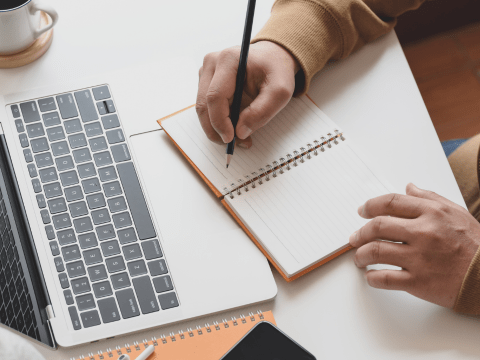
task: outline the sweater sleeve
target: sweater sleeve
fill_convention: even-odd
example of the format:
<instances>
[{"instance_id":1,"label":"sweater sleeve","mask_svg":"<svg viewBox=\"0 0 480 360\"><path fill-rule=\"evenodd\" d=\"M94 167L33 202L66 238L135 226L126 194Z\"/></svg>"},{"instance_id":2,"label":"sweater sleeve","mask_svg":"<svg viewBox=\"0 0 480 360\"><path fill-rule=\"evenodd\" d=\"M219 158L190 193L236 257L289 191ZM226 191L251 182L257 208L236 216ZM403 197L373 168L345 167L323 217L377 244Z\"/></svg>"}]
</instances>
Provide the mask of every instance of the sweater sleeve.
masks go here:
<instances>
[{"instance_id":1,"label":"sweater sleeve","mask_svg":"<svg viewBox=\"0 0 480 360\"><path fill-rule=\"evenodd\" d=\"M297 74L295 94L300 95L307 91L312 77L330 60L335 60L344 58L365 44L387 33L395 26L397 17L406 11L418 8L426 0L277 0L273 6L270 19L252 41L252 43L264 40L274 42L288 50L298 61L302 70Z\"/></svg>"},{"instance_id":2,"label":"sweater sleeve","mask_svg":"<svg viewBox=\"0 0 480 360\"><path fill-rule=\"evenodd\" d=\"M480 315L480 246L471 262L468 270L465 276L453 310L460 313L474 315Z\"/></svg>"}]
</instances>

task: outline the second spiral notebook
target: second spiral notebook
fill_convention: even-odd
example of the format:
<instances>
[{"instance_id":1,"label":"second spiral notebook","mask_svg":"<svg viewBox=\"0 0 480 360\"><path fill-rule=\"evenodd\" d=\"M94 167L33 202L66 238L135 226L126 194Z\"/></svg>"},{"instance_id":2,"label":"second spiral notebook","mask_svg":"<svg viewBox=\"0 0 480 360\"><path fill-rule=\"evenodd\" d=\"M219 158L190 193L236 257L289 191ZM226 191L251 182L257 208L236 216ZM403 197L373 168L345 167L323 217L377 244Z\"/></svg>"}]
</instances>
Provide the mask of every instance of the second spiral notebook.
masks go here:
<instances>
[{"instance_id":1,"label":"second spiral notebook","mask_svg":"<svg viewBox=\"0 0 480 360\"><path fill-rule=\"evenodd\" d=\"M253 144L249 150L237 147L230 168L225 168L225 146L211 143L204 133L193 106L158 121L167 134L244 230L287 281L291 281L345 252L349 249L348 237L367 222L357 214L357 208L371 198L392 192L392 188L367 162L353 147L350 138L307 97L295 98L264 127L252 134Z\"/></svg>"}]
</instances>

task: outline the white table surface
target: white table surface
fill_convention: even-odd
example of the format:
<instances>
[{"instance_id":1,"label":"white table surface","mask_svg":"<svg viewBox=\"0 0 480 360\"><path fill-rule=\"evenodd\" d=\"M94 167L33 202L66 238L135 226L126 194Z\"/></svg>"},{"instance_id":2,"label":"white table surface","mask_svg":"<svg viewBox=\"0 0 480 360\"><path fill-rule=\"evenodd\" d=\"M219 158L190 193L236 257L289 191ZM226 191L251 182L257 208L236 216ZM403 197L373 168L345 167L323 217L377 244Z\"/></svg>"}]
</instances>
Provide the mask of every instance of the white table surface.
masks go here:
<instances>
[{"instance_id":1,"label":"white table surface","mask_svg":"<svg viewBox=\"0 0 480 360\"><path fill-rule=\"evenodd\" d=\"M381 291L367 287L362 271L353 266L352 251L289 284L275 273L279 296L271 302L235 310L184 323L167 326L96 343L54 351L35 345L47 359L65 359L123 344L184 329L190 326L259 309L273 311L279 327L302 344L319 359L349 358L364 359L474 359L480 354L480 323L475 319L460 316L450 311L417 299L405 293ZM139 1L89 0L78 1L48 0L59 12L60 20L56 28L52 46L45 56L33 64L18 69L0 70L0 93L5 94L134 65L140 60L158 57L189 56L200 66L206 53L240 44L247 0L169 1ZM386 178L402 193L410 180L421 187L433 190L460 204L464 203L395 34L391 33L344 61L329 67L315 78L309 93L314 100L357 144L359 149L382 169ZM273 0L259 0L257 4L253 33L257 32L268 18ZM164 115L159 109L158 119Z\"/></svg>"}]
</instances>

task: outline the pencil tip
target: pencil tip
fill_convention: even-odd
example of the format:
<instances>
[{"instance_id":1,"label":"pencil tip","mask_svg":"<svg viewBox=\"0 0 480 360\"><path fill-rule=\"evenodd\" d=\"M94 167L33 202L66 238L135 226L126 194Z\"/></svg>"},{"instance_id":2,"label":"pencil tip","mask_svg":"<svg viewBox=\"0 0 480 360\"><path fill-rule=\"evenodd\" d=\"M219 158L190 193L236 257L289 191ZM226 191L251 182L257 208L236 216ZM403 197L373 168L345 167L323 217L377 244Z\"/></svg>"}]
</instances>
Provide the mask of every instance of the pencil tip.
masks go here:
<instances>
[{"instance_id":1,"label":"pencil tip","mask_svg":"<svg viewBox=\"0 0 480 360\"><path fill-rule=\"evenodd\" d=\"M226 159L226 168L228 168L231 162L232 156L231 154L227 154Z\"/></svg>"},{"instance_id":2,"label":"pencil tip","mask_svg":"<svg viewBox=\"0 0 480 360\"><path fill-rule=\"evenodd\" d=\"M230 167L229 166L229 164L226 164L226 168Z\"/></svg>"}]
</instances>

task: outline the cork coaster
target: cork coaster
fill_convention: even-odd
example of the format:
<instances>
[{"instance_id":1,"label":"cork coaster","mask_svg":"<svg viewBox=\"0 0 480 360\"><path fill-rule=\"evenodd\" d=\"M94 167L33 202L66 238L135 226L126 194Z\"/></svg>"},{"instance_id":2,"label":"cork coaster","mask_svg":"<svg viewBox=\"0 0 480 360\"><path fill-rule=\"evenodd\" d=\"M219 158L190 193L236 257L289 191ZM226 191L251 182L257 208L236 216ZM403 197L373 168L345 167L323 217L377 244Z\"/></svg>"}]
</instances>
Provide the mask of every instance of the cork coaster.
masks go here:
<instances>
[{"instance_id":1,"label":"cork coaster","mask_svg":"<svg viewBox=\"0 0 480 360\"><path fill-rule=\"evenodd\" d=\"M53 28L40 36L30 47L18 53L10 55L0 55L0 68L14 68L23 66L31 63L41 57L49 48L52 42L53 36ZM41 27L48 25L52 20L43 11L41 14Z\"/></svg>"}]
</instances>

